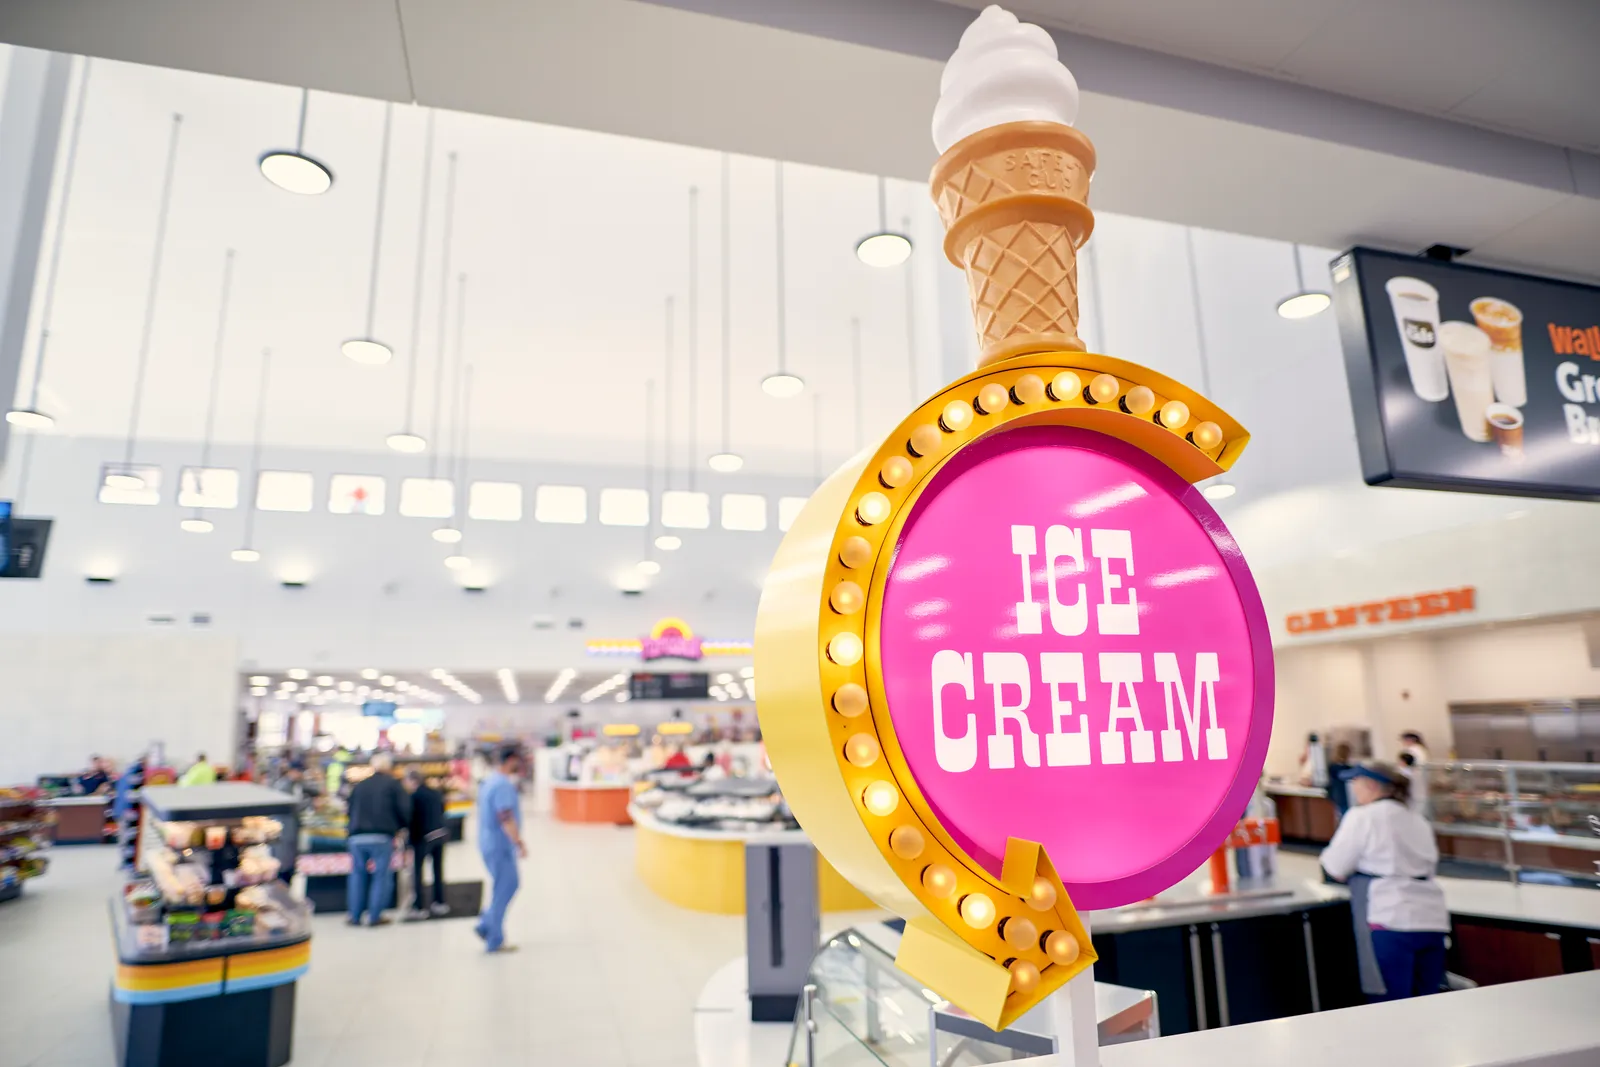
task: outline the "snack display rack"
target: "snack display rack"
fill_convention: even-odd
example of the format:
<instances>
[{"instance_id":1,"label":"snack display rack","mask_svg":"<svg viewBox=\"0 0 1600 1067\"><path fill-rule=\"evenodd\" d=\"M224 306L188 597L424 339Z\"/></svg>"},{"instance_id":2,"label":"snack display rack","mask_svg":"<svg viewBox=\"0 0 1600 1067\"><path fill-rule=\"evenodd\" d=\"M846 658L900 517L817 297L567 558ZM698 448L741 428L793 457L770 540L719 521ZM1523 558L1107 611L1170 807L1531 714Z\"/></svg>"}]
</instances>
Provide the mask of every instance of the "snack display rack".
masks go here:
<instances>
[{"instance_id":1,"label":"snack display rack","mask_svg":"<svg viewBox=\"0 0 1600 1067\"><path fill-rule=\"evenodd\" d=\"M27 881L44 874L49 860L44 854L48 846L53 816L44 806L38 790L20 788L16 789L0 789L0 903L13 900L20 896Z\"/></svg>"},{"instance_id":2,"label":"snack display rack","mask_svg":"<svg viewBox=\"0 0 1600 1067\"><path fill-rule=\"evenodd\" d=\"M291 894L284 878L294 870L298 826L293 798L251 783L220 783L196 787L153 786L142 790L141 870L127 876L110 900L116 966L111 999L119 1067L188 1067L225 1062L253 1067L280 1067L290 1059L296 983L310 961L310 908Z\"/></svg>"}]
</instances>

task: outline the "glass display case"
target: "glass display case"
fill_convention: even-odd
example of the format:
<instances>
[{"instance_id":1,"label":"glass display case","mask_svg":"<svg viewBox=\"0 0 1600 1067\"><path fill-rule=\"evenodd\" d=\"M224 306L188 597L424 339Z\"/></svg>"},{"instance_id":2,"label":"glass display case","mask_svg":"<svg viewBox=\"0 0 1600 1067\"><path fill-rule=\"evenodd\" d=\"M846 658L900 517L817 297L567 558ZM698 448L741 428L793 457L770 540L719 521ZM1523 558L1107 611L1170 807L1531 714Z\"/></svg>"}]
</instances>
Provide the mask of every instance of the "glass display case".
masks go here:
<instances>
[{"instance_id":1,"label":"glass display case","mask_svg":"<svg viewBox=\"0 0 1600 1067\"><path fill-rule=\"evenodd\" d=\"M950 1004L894 965L900 933L887 924L869 924L851 928L829 939L814 957L786 1061L798 1067L973 1067L1054 1053L1056 1042L1043 1005L1006 1030L995 1032ZM1098 983L1095 990L1100 1045L1160 1036L1154 992Z\"/></svg>"},{"instance_id":2,"label":"glass display case","mask_svg":"<svg viewBox=\"0 0 1600 1067\"><path fill-rule=\"evenodd\" d=\"M1438 835L1441 855L1458 860L1496 865L1506 870L1512 881L1521 880L1527 871L1550 872L1570 880L1600 882L1600 764L1497 761L1455 761L1427 764L1424 778L1426 812Z\"/></svg>"}]
</instances>

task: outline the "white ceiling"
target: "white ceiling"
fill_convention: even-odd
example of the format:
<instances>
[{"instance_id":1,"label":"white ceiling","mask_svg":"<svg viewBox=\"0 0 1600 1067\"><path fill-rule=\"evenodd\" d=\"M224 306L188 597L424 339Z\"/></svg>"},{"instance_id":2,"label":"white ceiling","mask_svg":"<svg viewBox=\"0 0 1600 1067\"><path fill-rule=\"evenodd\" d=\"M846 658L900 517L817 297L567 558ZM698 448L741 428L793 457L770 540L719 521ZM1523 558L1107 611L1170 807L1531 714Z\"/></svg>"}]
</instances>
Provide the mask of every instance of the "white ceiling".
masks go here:
<instances>
[{"instance_id":1,"label":"white ceiling","mask_svg":"<svg viewBox=\"0 0 1600 1067\"><path fill-rule=\"evenodd\" d=\"M1202 4L1176 4L1166 0L1008 0L1018 14L1052 27L1263 75L1340 94L1565 146L1600 151L1600 66L1593 58L1600 39L1600 5L1580 0L1557 0L1532 5L1505 0L1455 4L1443 0L1232 0ZM987 0L947 0L978 10Z\"/></svg>"},{"instance_id":2,"label":"white ceiling","mask_svg":"<svg viewBox=\"0 0 1600 1067\"><path fill-rule=\"evenodd\" d=\"M341 358L339 342L364 331L384 104L321 92L311 95L304 147L336 172L333 190L321 197L294 196L268 184L254 165L261 151L293 144L298 92L262 83L98 60L93 63L77 173L68 215L42 401L67 435L117 438L127 431L170 115L183 113L170 227L139 429L141 437L196 441L203 431L225 248L238 250L216 421L219 441L245 442L251 435L261 349L274 350L266 421L268 442L343 451L382 450L384 437L405 424L426 109L396 104L375 329L398 353L391 365L368 369ZM476 115L437 111L413 428L433 438L435 397L450 397L455 355L447 343L441 392L438 327L447 154L459 155L445 340L455 337L456 274L467 274L465 360L475 368L472 445L476 454L523 458L559 455L617 464L644 459L646 380L655 379L664 398L665 299L675 296L674 459L681 468L720 448L720 155L704 150ZM862 319L862 422L870 430L899 415L910 397L904 269L876 270L854 258L853 243L877 227L877 187L872 177L792 164L785 166L788 362L822 398L821 426L833 452L855 448L856 391L850 320ZM812 398L774 401L758 388L777 361L774 163L738 156L731 161L730 444L766 465L811 471ZM695 447L689 447L689 189L698 185L700 249ZM920 188L893 181L887 196L893 217L932 215ZM41 326L42 284L36 291L29 355ZM928 239L914 260L928 270L937 247ZM935 320L924 310L921 337L932 339Z\"/></svg>"}]
</instances>

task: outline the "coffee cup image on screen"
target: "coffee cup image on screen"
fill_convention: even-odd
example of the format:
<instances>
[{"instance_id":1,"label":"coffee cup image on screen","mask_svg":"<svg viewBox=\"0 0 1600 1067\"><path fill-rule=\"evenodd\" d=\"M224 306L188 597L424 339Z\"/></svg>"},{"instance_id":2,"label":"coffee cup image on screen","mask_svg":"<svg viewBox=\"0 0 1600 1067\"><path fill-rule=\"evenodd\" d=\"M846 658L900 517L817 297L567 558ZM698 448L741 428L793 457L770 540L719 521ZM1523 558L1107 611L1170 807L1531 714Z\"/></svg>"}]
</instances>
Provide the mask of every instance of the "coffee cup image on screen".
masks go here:
<instances>
[{"instance_id":1,"label":"coffee cup image on screen","mask_svg":"<svg viewBox=\"0 0 1600 1067\"><path fill-rule=\"evenodd\" d=\"M1521 310L1507 301L1493 296L1485 296L1472 300L1470 309L1477 326L1487 334L1491 344L1490 367L1496 399L1499 403L1519 408L1527 404L1527 393L1522 335L1523 315Z\"/></svg>"},{"instance_id":2,"label":"coffee cup image on screen","mask_svg":"<svg viewBox=\"0 0 1600 1067\"><path fill-rule=\"evenodd\" d=\"M1407 275L1390 278L1385 287L1390 299L1397 327L1404 349L1407 368L1412 388L1421 399L1433 402L1442 401L1450 394L1444 355L1438 337L1440 324L1439 295L1437 289L1425 281Z\"/></svg>"},{"instance_id":3,"label":"coffee cup image on screen","mask_svg":"<svg viewBox=\"0 0 1600 1067\"><path fill-rule=\"evenodd\" d=\"M1438 335L1448 375L1449 390L1453 395L1462 433L1472 441L1485 442L1490 440L1488 409L1495 401L1491 361L1491 347L1488 334L1474 324L1458 321L1446 321L1440 324Z\"/></svg>"},{"instance_id":4,"label":"coffee cup image on screen","mask_svg":"<svg viewBox=\"0 0 1600 1067\"><path fill-rule=\"evenodd\" d=\"M1486 415L1492 439L1499 447L1502 454L1509 458L1518 459L1523 455L1523 436L1524 418L1522 413L1517 407L1503 403L1497 403L1487 406Z\"/></svg>"}]
</instances>

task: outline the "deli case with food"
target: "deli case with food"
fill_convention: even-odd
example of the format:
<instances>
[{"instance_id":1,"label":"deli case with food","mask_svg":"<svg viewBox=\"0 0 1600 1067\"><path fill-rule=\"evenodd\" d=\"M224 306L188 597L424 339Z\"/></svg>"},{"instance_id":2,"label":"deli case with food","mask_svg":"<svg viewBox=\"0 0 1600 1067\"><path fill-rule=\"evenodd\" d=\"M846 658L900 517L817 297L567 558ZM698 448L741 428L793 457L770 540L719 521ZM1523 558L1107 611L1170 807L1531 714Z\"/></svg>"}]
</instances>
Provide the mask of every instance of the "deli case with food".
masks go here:
<instances>
[{"instance_id":1,"label":"deli case with food","mask_svg":"<svg viewBox=\"0 0 1600 1067\"><path fill-rule=\"evenodd\" d=\"M1426 811L1437 835L1441 855L1455 860L1502 867L1515 882L1531 871L1592 885L1600 879L1600 764L1484 760L1426 763L1424 779Z\"/></svg>"},{"instance_id":2,"label":"deli case with food","mask_svg":"<svg viewBox=\"0 0 1600 1067\"><path fill-rule=\"evenodd\" d=\"M291 1058L296 984L310 966L310 908L292 894L285 879L294 868L297 831L294 800L286 795L254 784L230 782L196 787L153 786L143 789L144 817L136 870L125 873L110 902L115 965L110 996L118 1067L198 1067L221 1063L246 1067L280 1067Z\"/></svg>"}]
</instances>

